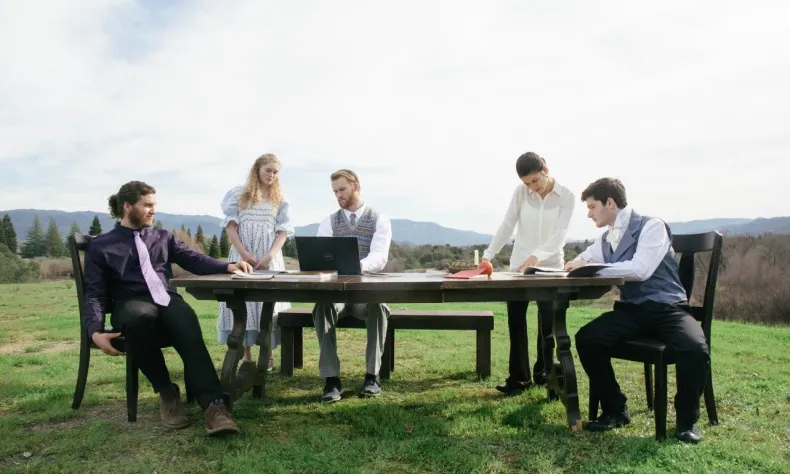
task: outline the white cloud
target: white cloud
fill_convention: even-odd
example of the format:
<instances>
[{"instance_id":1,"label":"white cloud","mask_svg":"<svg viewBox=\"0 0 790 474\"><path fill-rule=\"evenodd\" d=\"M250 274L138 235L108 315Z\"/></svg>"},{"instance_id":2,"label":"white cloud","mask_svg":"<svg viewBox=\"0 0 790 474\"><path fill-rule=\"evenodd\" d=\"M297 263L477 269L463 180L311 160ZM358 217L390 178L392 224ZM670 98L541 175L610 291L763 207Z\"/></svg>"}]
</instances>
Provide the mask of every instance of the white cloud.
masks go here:
<instances>
[{"instance_id":1,"label":"white cloud","mask_svg":"<svg viewBox=\"0 0 790 474\"><path fill-rule=\"evenodd\" d=\"M0 208L103 209L106 196L128 179L145 179L158 188L162 211L219 215L219 201L228 188L242 181L256 156L275 151L283 161L282 176L297 224L315 222L334 207L327 174L341 166L360 170L365 198L386 214L490 233L496 229L517 181L513 165L518 155L530 149L546 157L553 176L579 194L586 184L603 175L623 178L634 207L672 221L707 218L789 215L790 207L782 192L790 170L783 157L789 153L790 59L787 3L778 1L729 4L718 2L554 2L550 3L404 2L392 5L369 2L183 2L164 9L155 2L84 0L80 2L4 2L0 6L0 150ZM596 235L580 203L572 223L571 237Z\"/></svg>"}]
</instances>

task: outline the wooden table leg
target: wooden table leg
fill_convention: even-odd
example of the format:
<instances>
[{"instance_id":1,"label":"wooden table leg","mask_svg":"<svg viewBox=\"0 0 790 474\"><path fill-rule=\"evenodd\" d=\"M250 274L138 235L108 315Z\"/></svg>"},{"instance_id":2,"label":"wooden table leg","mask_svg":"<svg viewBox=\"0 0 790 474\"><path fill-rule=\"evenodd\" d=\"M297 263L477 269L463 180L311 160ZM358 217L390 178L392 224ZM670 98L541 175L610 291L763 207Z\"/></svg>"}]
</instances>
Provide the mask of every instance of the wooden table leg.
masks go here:
<instances>
[{"instance_id":1,"label":"wooden table leg","mask_svg":"<svg viewBox=\"0 0 790 474\"><path fill-rule=\"evenodd\" d=\"M226 302L227 307L231 310L233 317L233 326L227 342L228 349L225 355L221 371L220 382L228 405L228 409L231 410L233 405L238 399L241 394L237 382L236 376L239 364L243 354L243 347L242 340L244 332L246 328L246 305L243 299L237 298L229 298Z\"/></svg>"},{"instance_id":2,"label":"wooden table leg","mask_svg":"<svg viewBox=\"0 0 790 474\"><path fill-rule=\"evenodd\" d=\"M542 345L544 365L544 371L549 381L547 384L547 395L550 401L557 400L559 397L550 383L554 364L554 350L555 344L553 324L554 314L554 309L551 313L545 314L538 309L538 317L540 336L542 341Z\"/></svg>"},{"instance_id":3,"label":"wooden table leg","mask_svg":"<svg viewBox=\"0 0 790 474\"><path fill-rule=\"evenodd\" d=\"M577 391L577 383L573 357L571 351L571 340L566 327L566 312L570 302L561 296L553 304L554 322L553 326L554 334L557 344L557 356L559 364L553 367L551 378L555 389L566 408L568 424L573 431L580 431L582 427L582 420L579 407L579 399Z\"/></svg>"},{"instance_id":4,"label":"wooden table leg","mask_svg":"<svg viewBox=\"0 0 790 474\"><path fill-rule=\"evenodd\" d=\"M257 342L260 347L260 351L258 361L256 378L252 390L252 394L253 398L262 398L265 393L265 383L268 372L269 358L269 353L271 349L271 335L272 331L274 302L263 302L260 317L260 331L258 335Z\"/></svg>"}]
</instances>

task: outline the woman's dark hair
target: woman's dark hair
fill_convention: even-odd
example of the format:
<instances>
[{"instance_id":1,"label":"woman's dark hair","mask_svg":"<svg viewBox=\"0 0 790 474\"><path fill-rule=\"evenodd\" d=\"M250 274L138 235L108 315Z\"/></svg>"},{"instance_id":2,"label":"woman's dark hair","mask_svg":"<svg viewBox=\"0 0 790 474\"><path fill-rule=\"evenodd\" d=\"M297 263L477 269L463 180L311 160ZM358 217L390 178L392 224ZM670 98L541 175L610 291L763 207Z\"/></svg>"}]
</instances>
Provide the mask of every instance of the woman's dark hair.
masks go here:
<instances>
[{"instance_id":1,"label":"woman's dark hair","mask_svg":"<svg viewBox=\"0 0 790 474\"><path fill-rule=\"evenodd\" d=\"M135 204L144 196L156 193L156 191L152 186L140 181L131 181L122 185L118 193L109 197L108 202L110 213L113 218L120 220L124 218L124 204L128 202L131 206Z\"/></svg>"},{"instance_id":2,"label":"woman's dark hair","mask_svg":"<svg viewBox=\"0 0 790 474\"><path fill-rule=\"evenodd\" d=\"M519 178L523 177L538 171L542 171L546 164L545 160L534 152L526 152L517 159L516 166L516 170Z\"/></svg>"},{"instance_id":3,"label":"woman's dark hair","mask_svg":"<svg viewBox=\"0 0 790 474\"><path fill-rule=\"evenodd\" d=\"M609 198L612 198L619 209L624 209L627 205L626 192L624 186L620 180L615 178L601 178L592 183L585 189L581 195L581 201L585 201L590 197L605 204Z\"/></svg>"}]
</instances>

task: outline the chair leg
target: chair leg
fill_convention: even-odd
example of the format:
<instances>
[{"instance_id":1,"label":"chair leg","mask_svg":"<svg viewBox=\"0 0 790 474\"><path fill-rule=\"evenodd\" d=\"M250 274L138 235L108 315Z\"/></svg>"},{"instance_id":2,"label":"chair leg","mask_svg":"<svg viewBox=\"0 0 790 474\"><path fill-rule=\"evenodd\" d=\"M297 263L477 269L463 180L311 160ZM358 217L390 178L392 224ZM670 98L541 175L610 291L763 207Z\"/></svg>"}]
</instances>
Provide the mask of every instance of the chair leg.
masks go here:
<instances>
[{"instance_id":1,"label":"chair leg","mask_svg":"<svg viewBox=\"0 0 790 474\"><path fill-rule=\"evenodd\" d=\"M648 363L645 363L644 366L645 386L646 390L647 406L648 410L653 410L654 408L653 378L652 371L652 365Z\"/></svg>"},{"instance_id":2,"label":"chair leg","mask_svg":"<svg viewBox=\"0 0 790 474\"><path fill-rule=\"evenodd\" d=\"M87 381L87 377L90 363L90 342L87 337L87 333L84 330L81 339L78 374L77 381L72 404L72 408L76 410L80 407L83 399Z\"/></svg>"},{"instance_id":3,"label":"chair leg","mask_svg":"<svg viewBox=\"0 0 790 474\"><path fill-rule=\"evenodd\" d=\"M131 354L127 343L125 350L126 356L126 387L127 409L127 418L130 423L136 422L137 413L138 391L139 388L138 383L138 369Z\"/></svg>"},{"instance_id":4,"label":"chair leg","mask_svg":"<svg viewBox=\"0 0 790 474\"><path fill-rule=\"evenodd\" d=\"M712 383L712 373L713 372L709 371L708 378L705 388L704 392L704 396L706 408L708 415L709 421L711 425L718 425L719 422L718 419Z\"/></svg>"},{"instance_id":5,"label":"chair leg","mask_svg":"<svg viewBox=\"0 0 790 474\"><path fill-rule=\"evenodd\" d=\"M655 381L655 396L654 413L656 429L656 440L662 440L666 439L667 409L667 365L661 360L656 364Z\"/></svg>"}]
</instances>

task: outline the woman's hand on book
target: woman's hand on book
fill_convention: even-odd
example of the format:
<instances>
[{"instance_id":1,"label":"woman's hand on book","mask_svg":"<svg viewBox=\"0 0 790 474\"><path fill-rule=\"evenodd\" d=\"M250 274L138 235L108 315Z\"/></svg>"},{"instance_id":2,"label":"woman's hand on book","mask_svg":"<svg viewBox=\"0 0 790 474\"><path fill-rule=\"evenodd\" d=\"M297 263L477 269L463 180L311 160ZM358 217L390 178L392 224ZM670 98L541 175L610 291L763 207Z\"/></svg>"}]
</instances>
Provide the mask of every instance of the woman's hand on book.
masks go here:
<instances>
[{"instance_id":1,"label":"woman's hand on book","mask_svg":"<svg viewBox=\"0 0 790 474\"><path fill-rule=\"evenodd\" d=\"M538 258L533 255L534 256L531 256L520 266L517 269L518 272L522 272L528 267L533 267L537 266L539 262Z\"/></svg>"},{"instance_id":2,"label":"woman's hand on book","mask_svg":"<svg viewBox=\"0 0 790 474\"><path fill-rule=\"evenodd\" d=\"M586 265L590 263L583 259L577 259L579 260L574 260L567 263L566 264L564 270L567 271L571 271Z\"/></svg>"}]
</instances>

